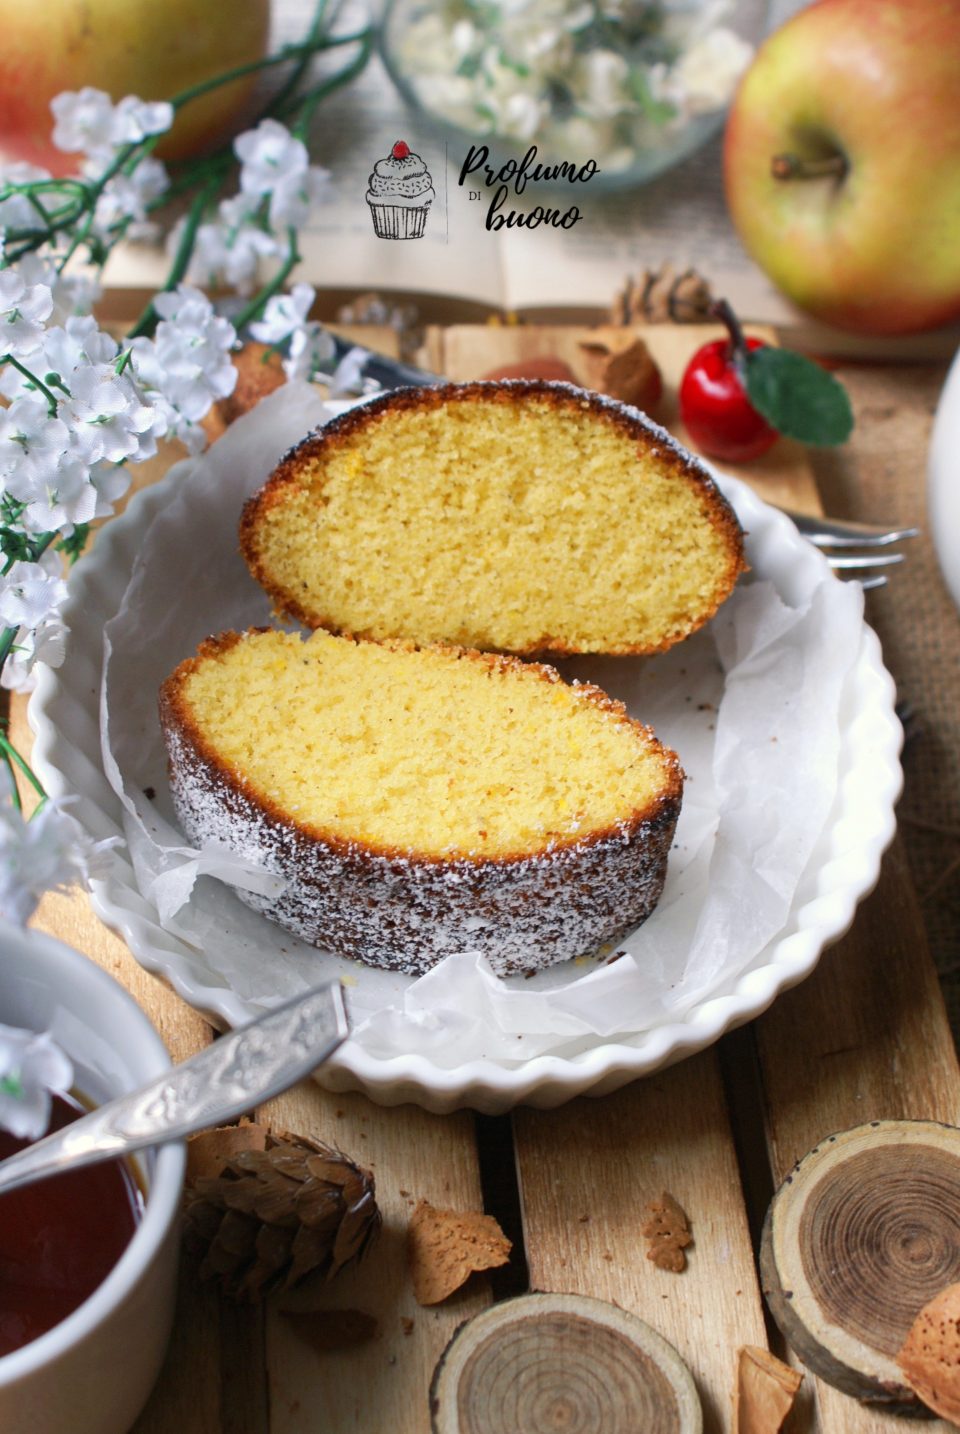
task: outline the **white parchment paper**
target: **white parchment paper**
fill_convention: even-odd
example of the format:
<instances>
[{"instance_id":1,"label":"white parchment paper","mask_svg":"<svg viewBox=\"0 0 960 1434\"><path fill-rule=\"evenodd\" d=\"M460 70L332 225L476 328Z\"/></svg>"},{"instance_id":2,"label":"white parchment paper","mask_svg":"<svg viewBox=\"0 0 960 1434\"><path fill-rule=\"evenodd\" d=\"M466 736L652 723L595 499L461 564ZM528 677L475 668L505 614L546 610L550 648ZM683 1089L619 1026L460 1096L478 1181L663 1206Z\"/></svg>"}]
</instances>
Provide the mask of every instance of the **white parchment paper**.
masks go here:
<instances>
[{"instance_id":1,"label":"white parchment paper","mask_svg":"<svg viewBox=\"0 0 960 1434\"><path fill-rule=\"evenodd\" d=\"M609 1037L623 1039L680 1016L703 997L724 991L782 928L836 796L841 703L862 635L862 591L831 579L817 560L791 575L792 592L781 595L771 580L743 580L709 627L666 654L650 659L573 659L557 664L566 677L592 680L621 700L679 754L688 779L662 900L650 920L611 950L557 967L530 979L498 980L468 944L420 979L378 971L310 947L242 905L231 887L276 890L277 878L247 866L219 847L194 851L175 827L157 713L157 691L165 676L209 634L271 622L268 600L251 578L238 552L237 525L244 500L259 487L283 452L333 413L307 386L288 384L231 427L206 455L180 463L169 481L171 499L149 528L120 609L106 629L101 715L105 771L124 806L126 835L141 891L171 934L188 947L206 983L232 989L254 1012L336 973L351 987L352 1039L380 1057L417 1050L445 1069L482 1057L513 1065L543 1053L571 1055Z\"/></svg>"}]
</instances>

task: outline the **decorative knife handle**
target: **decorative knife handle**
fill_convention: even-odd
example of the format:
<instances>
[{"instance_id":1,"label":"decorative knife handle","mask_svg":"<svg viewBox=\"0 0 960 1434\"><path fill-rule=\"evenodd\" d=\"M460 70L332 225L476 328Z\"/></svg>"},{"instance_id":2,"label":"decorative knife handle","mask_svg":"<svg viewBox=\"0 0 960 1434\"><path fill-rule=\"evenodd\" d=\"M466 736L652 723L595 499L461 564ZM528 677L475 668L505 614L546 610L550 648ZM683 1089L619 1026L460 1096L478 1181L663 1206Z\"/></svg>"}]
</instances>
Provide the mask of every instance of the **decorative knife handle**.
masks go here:
<instances>
[{"instance_id":1,"label":"decorative knife handle","mask_svg":"<svg viewBox=\"0 0 960 1434\"><path fill-rule=\"evenodd\" d=\"M132 1094L114 1100L0 1163L0 1193L62 1171L176 1139L238 1116L296 1084L332 1054L349 1033L340 982L333 982L281 1005L247 1025L219 1037L210 1046Z\"/></svg>"}]
</instances>

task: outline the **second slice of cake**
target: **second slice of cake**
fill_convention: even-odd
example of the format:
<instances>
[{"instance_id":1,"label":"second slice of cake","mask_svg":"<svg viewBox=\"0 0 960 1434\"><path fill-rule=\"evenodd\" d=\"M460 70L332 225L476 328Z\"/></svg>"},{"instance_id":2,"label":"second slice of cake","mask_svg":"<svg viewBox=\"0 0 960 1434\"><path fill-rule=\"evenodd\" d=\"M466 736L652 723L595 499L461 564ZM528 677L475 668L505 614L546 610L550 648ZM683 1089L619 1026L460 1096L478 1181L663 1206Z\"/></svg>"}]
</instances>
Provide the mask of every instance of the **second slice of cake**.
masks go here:
<instances>
[{"instance_id":1,"label":"second slice of cake","mask_svg":"<svg viewBox=\"0 0 960 1434\"><path fill-rule=\"evenodd\" d=\"M314 944L390 969L421 973L455 950L482 950L498 973L535 970L595 949L645 920L659 899L683 790L679 760L619 704L591 685L567 685L551 667L455 648L351 640L319 631L307 638L257 629L210 639L165 681L160 703L175 805L182 827L195 844L217 842L287 879L287 888L275 901L240 893L252 906Z\"/></svg>"}]
</instances>

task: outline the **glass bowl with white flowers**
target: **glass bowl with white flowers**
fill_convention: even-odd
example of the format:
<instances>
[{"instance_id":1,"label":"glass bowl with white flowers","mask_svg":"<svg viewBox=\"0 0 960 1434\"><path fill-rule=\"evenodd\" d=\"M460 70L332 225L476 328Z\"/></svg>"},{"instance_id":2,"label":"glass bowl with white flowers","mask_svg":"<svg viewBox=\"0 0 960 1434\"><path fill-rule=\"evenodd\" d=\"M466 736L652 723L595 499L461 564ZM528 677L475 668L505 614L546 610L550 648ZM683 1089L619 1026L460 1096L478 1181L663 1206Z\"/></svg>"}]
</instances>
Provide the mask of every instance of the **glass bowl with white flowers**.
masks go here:
<instances>
[{"instance_id":1,"label":"glass bowl with white flowers","mask_svg":"<svg viewBox=\"0 0 960 1434\"><path fill-rule=\"evenodd\" d=\"M750 62L766 22L767 0L440 0L390 0L381 27L381 55L395 83L410 104L457 135L483 138L494 154L523 152L536 145L538 161L547 165L593 161L600 167L591 185L592 190L625 188L644 183L691 154L718 130L738 80Z\"/></svg>"}]
</instances>

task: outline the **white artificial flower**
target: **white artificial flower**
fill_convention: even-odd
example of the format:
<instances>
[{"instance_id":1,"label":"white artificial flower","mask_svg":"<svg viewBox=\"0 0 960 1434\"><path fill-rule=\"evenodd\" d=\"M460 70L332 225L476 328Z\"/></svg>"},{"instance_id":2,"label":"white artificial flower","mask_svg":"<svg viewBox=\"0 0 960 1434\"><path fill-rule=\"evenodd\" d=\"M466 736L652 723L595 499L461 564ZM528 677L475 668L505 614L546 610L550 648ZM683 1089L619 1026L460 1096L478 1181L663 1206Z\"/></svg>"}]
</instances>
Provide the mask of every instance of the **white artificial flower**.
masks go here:
<instances>
[{"instance_id":1,"label":"white artificial flower","mask_svg":"<svg viewBox=\"0 0 960 1434\"><path fill-rule=\"evenodd\" d=\"M8 268L0 271L0 357L10 354L19 356L37 345L41 339L44 321L51 315L53 301L50 289L44 284L27 285L16 271Z\"/></svg>"},{"instance_id":2,"label":"white artificial flower","mask_svg":"<svg viewBox=\"0 0 960 1434\"><path fill-rule=\"evenodd\" d=\"M89 315L94 305L101 298L102 288L93 273L85 271L58 273L56 263L47 251L26 254L17 260L17 271L28 285L43 284L51 290L53 306L49 319L51 325L63 325L69 318Z\"/></svg>"},{"instance_id":3,"label":"white artificial flower","mask_svg":"<svg viewBox=\"0 0 960 1434\"><path fill-rule=\"evenodd\" d=\"M240 182L242 193L262 196L270 193L282 179L305 172L309 165L309 154L302 141L292 136L287 128L276 120L267 118L261 121L256 129L244 132L234 140L234 150L241 162Z\"/></svg>"},{"instance_id":4,"label":"white artificial flower","mask_svg":"<svg viewBox=\"0 0 960 1434\"><path fill-rule=\"evenodd\" d=\"M201 450L207 439L198 425L215 401L232 393L238 374L231 357L237 334L227 319L217 316L208 298L197 290L181 283L177 290L157 295L153 304L161 317L152 340L140 336L130 344L137 384L154 414L151 436L155 437L164 432L183 440L192 453Z\"/></svg>"},{"instance_id":5,"label":"white artificial flower","mask_svg":"<svg viewBox=\"0 0 960 1434\"><path fill-rule=\"evenodd\" d=\"M290 337L288 354L282 363L288 379L308 381L318 372L324 371L335 356L336 346L332 336L318 321L308 321L293 331Z\"/></svg>"},{"instance_id":6,"label":"white artificial flower","mask_svg":"<svg viewBox=\"0 0 960 1434\"><path fill-rule=\"evenodd\" d=\"M255 290L260 260L279 256L282 247L276 237L244 219L234 221L226 212L230 200L220 205L220 216L217 221L201 225L198 230L187 276L189 280L214 288L229 286L245 296ZM182 230L182 223L171 232L167 247L174 251Z\"/></svg>"},{"instance_id":7,"label":"white artificial flower","mask_svg":"<svg viewBox=\"0 0 960 1434\"><path fill-rule=\"evenodd\" d=\"M55 373L66 391L71 391L74 374L87 365L112 365L119 351L118 345L112 336L101 330L92 315L69 317L62 325L54 325L46 330L39 359L35 360L38 368L42 365L44 373Z\"/></svg>"},{"instance_id":8,"label":"white artificial flower","mask_svg":"<svg viewBox=\"0 0 960 1434\"><path fill-rule=\"evenodd\" d=\"M167 101L145 101L133 95L122 98L116 107L116 124L121 133L120 143L135 142L153 135L164 133L172 127L175 115L172 104Z\"/></svg>"},{"instance_id":9,"label":"white artificial flower","mask_svg":"<svg viewBox=\"0 0 960 1434\"><path fill-rule=\"evenodd\" d=\"M20 1140L35 1141L45 1134L49 1123L52 1093L63 1094L69 1091L74 1079L73 1065L68 1057L47 1032L41 1034L0 1024L0 1126Z\"/></svg>"},{"instance_id":10,"label":"white artificial flower","mask_svg":"<svg viewBox=\"0 0 960 1434\"><path fill-rule=\"evenodd\" d=\"M139 393L128 378L117 375L113 366L90 363L74 372L70 386L71 396L59 405L59 412L72 427L80 454L89 465L102 460L112 463L119 463L136 455L139 449L139 435L151 429L154 420L149 407L141 402Z\"/></svg>"},{"instance_id":11,"label":"white artificial flower","mask_svg":"<svg viewBox=\"0 0 960 1434\"><path fill-rule=\"evenodd\" d=\"M340 398L362 394L365 390L363 371L368 355L362 347L353 347L346 354L337 366L329 382L328 394L329 398Z\"/></svg>"},{"instance_id":12,"label":"white artificial flower","mask_svg":"<svg viewBox=\"0 0 960 1434\"><path fill-rule=\"evenodd\" d=\"M535 95L515 89L505 93L505 86L498 83L497 88L484 96L484 106L491 113L493 132L508 138L513 138L527 142L536 134L549 112L548 101Z\"/></svg>"},{"instance_id":13,"label":"white artificial flower","mask_svg":"<svg viewBox=\"0 0 960 1434\"><path fill-rule=\"evenodd\" d=\"M306 224L312 210L327 191L330 176L329 172L316 166L310 166L305 170L290 174L280 179L271 192L269 208L270 223L276 229L301 228Z\"/></svg>"},{"instance_id":14,"label":"white artificial flower","mask_svg":"<svg viewBox=\"0 0 960 1434\"><path fill-rule=\"evenodd\" d=\"M68 630L60 617L53 615L33 629L23 628L18 631L14 645L0 673L0 685L7 689L23 693L31 691L35 684L35 667L40 664L55 668L61 665L65 656Z\"/></svg>"},{"instance_id":15,"label":"white artificial flower","mask_svg":"<svg viewBox=\"0 0 960 1434\"><path fill-rule=\"evenodd\" d=\"M95 227L104 236L117 224L129 219L140 226L147 220L147 206L164 193L169 183L166 167L158 160L149 156L140 161L130 174L118 174L108 182L98 199L95 210Z\"/></svg>"},{"instance_id":16,"label":"white artificial flower","mask_svg":"<svg viewBox=\"0 0 960 1434\"><path fill-rule=\"evenodd\" d=\"M589 118L602 119L615 117L626 109L635 107L627 88L631 68L623 56L612 51L596 49L580 56L572 71L571 87L578 110Z\"/></svg>"},{"instance_id":17,"label":"white artificial flower","mask_svg":"<svg viewBox=\"0 0 960 1434\"><path fill-rule=\"evenodd\" d=\"M94 519L99 519L112 515L115 503L128 491L131 479L127 465L111 463L99 463L90 470L89 481L95 495ZM132 461L139 462L156 454L156 440L152 429L140 435L140 447ZM166 432L167 425L165 421L162 432Z\"/></svg>"},{"instance_id":18,"label":"white artificial flower","mask_svg":"<svg viewBox=\"0 0 960 1434\"><path fill-rule=\"evenodd\" d=\"M47 562L16 561L6 574L0 575L0 627L36 628L58 610L67 595L66 584L55 569L59 567L54 554L44 554ZM52 556L55 565L52 571L49 560Z\"/></svg>"},{"instance_id":19,"label":"white artificial flower","mask_svg":"<svg viewBox=\"0 0 960 1434\"><path fill-rule=\"evenodd\" d=\"M719 28L707 34L682 55L674 68L674 78L683 100L683 108L687 114L694 115L711 112L721 108L729 101L737 82L750 63L754 52L753 47L729 29Z\"/></svg>"},{"instance_id":20,"label":"white artificial flower","mask_svg":"<svg viewBox=\"0 0 960 1434\"><path fill-rule=\"evenodd\" d=\"M88 86L78 91L63 91L51 100L50 106L55 122L51 138L56 148L69 153L101 154L112 152L116 142L116 117L112 99L106 92Z\"/></svg>"},{"instance_id":21,"label":"white artificial flower","mask_svg":"<svg viewBox=\"0 0 960 1434\"><path fill-rule=\"evenodd\" d=\"M88 86L76 92L64 91L50 101L55 123L52 140L57 148L70 153L80 152L96 160L109 161L118 148L169 129L173 121L173 108L168 102L146 102L128 95L115 106L106 92Z\"/></svg>"},{"instance_id":22,"label":"white artificial flower","mask_svg":"<svg viewBox=\"0 0 960 1434\"><path fill-rule=\"evenodd\" d=\"M0 230L21 230L36 229L41 221L33 202L23 194L13 194L0 201ZM23 161L0 164L0 191L9 186L51 179L49 171ZM34 199L43 207L43 195L35 195Z\"/></svg>"},{"instance_id":23,"label":"white artificial flower","mask_svg":"<svg viewBox=\"0 0 960 1434\"><path fill-rule=\"evenodd\" d=\"M32 914L41 895L47 890L63 890L79 880L84 882L106 873L108 866L107 852L121 843L119 837L93 842L66 808L75 798L46 799L28 821L13 802L9 773L4 768L0 777L0 915L23 926Z\"/></svg>"},{"instance_id":24,"label":"white artificial flower","mask_svg":"<svg viewBox=\"0 0 960 1434\"><path fill-rule=\"evenodd\" d=\"M96 512L96 493L89 482L89 461L77 452L68 452L60 458L55 466L42 472L29 472L23 466L7 477L7 490L27 506L18 521L27 532L39 535L55 529L69 535L75 525L91 522Z\"/></svg>"},{"instance_id":25,"label":"white artificial flower","mask_svg":"<svg viewBox=\"0 0 960 1434\"><path fill-rule=\"evenodd\" d=\"M262 320L250 324L251 335L259 341L270 345L282 342L304 324L315 297L315 289L306 283L296 284L290 292L273 296L268 300Z\"/></svg>"},{"instance_id":26,"label":"white artificial flower","mask_svg":"<svg viewBox=\"0 0 960 1434\"><path fill-rule=\"evenodd\" d=\"M34 484L44 482L52 475L71 444L70 428L61 418L51 416L45 399L37 394L27 394L0 411L0 471L3 488L22 501L29 501Z\"/></svg>"},{"instance_id":27,"label":"white artificial flower","mask_svg":"<svg viewBox=\"0 0 960 1434\"><path fill-rule=\"evenodd\" d=\"M276 228L301 227L306 221L311 207L320 196L329 177L327 172L310 164L307 147L276 120L264 119L257 127L238 136L234 143L234 150L241 161L240 184L243 195L258 197L269 196L270 223Z\"/></svg>"}]
</instances>

